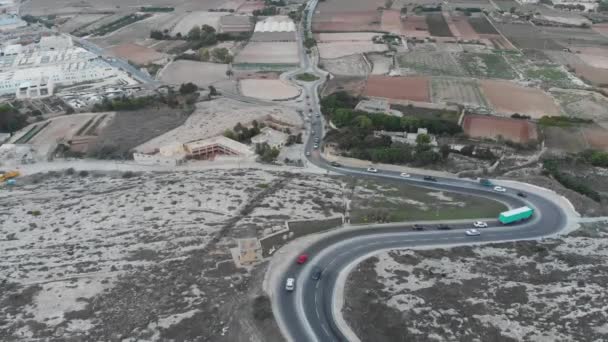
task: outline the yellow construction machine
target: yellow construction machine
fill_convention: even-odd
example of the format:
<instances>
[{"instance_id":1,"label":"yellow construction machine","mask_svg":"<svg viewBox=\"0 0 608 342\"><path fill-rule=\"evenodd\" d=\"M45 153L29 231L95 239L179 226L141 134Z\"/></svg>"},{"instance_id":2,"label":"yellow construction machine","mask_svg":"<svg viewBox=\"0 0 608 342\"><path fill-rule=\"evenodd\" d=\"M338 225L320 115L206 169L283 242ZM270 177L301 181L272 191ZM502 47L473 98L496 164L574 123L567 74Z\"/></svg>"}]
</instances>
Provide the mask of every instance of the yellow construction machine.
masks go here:
<instances>
[{"instance_id":1,"label":"yellow construction machine","mask_svg":"<svg viewBox=\"0 0 608 342\"><path fill-rule=\"evenodd\" d=\"M10 171L4 172L0 171L0 182L3 182L17 177L20 176L20 172L18 171Z\"/></svg>"}]
</instances>

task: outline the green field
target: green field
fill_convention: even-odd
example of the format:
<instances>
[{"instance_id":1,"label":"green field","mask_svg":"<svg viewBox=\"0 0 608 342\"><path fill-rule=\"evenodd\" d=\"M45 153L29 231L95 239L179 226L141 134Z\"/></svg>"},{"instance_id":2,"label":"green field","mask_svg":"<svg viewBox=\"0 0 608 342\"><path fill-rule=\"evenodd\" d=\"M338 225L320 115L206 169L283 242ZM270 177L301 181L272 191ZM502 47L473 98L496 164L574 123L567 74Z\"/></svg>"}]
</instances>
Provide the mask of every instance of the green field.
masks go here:
<instances>
[{"instance_id":1,"label":"green field","mask_svg":"<svg viewBox=\"0 0 608 342\"><path fill-rule=\"evenodd\" d=\"M517 78L517 75L507 61L501 54L489 53L464 53L459 56L459 61L463 67L471 77L486 78L513 79Z\"/></svg>"},{"instance_id":2,"label":"green field","mask_svg":"<svg viewBox=\"0 0 608 342\"><path fill-rule=\"evenodd\" d=\"M506 205L487 199L446 192L436 191L407 185L397 181L384 181L380 182L370 179L354 180L350 184L353 189L350 216L352 223L395 222L426 220L472 219L481 218L497 218L500 212L507 210Z\"/></svg>"}]
</instances>

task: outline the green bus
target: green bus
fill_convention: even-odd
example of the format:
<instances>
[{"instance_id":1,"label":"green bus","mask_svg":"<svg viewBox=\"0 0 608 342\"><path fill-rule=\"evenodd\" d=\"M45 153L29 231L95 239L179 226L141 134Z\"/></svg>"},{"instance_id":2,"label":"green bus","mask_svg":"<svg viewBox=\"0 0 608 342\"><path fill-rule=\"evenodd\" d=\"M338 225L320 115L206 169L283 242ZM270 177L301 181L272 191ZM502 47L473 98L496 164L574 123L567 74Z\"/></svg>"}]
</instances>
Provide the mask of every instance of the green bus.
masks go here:
<instances>
[{"instance_id":1,"label":"green bus","mask_svg":"<svg viewBox=\"0 0 608 342\"><path fill-rule=\"evenodd\" d=\"M527 206L522 207L507 211L501 213L499 217L499 221L503 224L508 224L528 219L533 215L534 211L535 210Z\"/></svg>"}]
</instances>

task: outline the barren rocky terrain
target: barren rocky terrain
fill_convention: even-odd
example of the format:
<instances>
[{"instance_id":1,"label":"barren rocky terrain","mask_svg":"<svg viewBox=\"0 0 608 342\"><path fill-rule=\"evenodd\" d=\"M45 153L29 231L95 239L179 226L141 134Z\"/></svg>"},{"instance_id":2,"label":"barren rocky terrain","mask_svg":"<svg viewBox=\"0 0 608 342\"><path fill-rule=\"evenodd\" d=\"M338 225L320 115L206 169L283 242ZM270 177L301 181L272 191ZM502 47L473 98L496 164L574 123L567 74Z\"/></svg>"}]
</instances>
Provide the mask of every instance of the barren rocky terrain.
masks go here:
<instances>
[{"instance_id":1,"label":"barren rocky terrain","mask_svg":"<svg viewBox=\"0 0 608 342\"><path fill-rule=\"evenodd\" d=\"M390 251L368 259L357 266L346 282L344 316L362 341L602 341L608 338L607 313L605 309L608 302L605 289L608 282L608 222L600 224L590 224L560 239L449 248L443 249Z\"/></svg>"},{"instance_id":2,"label":"barren rocky terrain","mask_svg":"<svg viewBox=\"0 0 608 342\"><path fill-rule=\"evenodd\" d=\"M0 191L0 249L4 252L0 264L0 341L13 341L50 339L60 341L119 341L123 340L168 341L275 341L281 339L273 320L268 299L264 296L261 287L265 267L263 261L237 268L234 258L234 250L240 238L260 238L284 227L286 220L321 219L334 215L342 208L342 182L333 178L251 170L216 170L199 172L145 173L100 173L69 170L23 177L11 191Z\"/></svg>"}]
</instances>

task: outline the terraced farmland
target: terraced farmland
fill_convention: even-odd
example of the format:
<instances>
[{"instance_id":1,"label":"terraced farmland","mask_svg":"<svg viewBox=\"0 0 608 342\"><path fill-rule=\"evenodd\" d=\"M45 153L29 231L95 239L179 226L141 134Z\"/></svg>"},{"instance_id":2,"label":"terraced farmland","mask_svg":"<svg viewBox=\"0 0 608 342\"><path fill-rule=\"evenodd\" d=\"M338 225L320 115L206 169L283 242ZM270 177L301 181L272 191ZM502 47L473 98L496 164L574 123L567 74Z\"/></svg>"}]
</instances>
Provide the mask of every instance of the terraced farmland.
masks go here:
<instances>
[{"instance_id":1,"label":"terraced farmland","mask_svg":"<svg viewBox=\"0 0 608 342\"><path fill-rule=\"evenodd\" d=\"M461 104L473 107L489 107L482 93L478 84L475 80L458 78L437 77L432 79L431 84L431 94L432 102L437 103L452 103Z\"/></svg>"},{"instance_id":2,"label":"terraced farmland","mask_svg":"<svg viewBox=\"0 0 608 342\"><path fill-rule=\"evenodd\" d=\"M403 75L414 74L422 74L434 76L465 76L466 72L461 66L455 58L453 54L446 52L437 52L415 51L398 55L397 60L402 73Z\"/></svg>"},{"instance_id":3,"label":"terraced farmland","mask_svg":"<svg viewBox=\"0 0 608 342\"><path fill-rule=\"evenodd\" d=\"M464 53L459 56L459 61L470 76L474 77L483 78L516 79L517 75L516 73L502 55L490 53Z\"/></svg>"}]
</instances>

